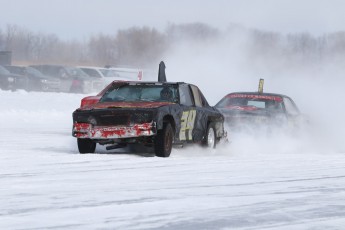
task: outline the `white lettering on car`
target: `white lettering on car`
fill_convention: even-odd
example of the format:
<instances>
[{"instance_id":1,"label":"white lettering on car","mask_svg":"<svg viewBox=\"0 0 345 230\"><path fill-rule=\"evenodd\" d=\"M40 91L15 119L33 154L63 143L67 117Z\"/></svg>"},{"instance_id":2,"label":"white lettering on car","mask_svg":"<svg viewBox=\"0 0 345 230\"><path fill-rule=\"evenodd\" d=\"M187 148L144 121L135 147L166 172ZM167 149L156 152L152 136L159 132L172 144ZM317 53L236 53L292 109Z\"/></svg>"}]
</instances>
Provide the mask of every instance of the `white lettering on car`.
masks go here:
<instances>
[{"instance_id":1,"label":"white lettering on car","mask_svg":"<svg viewBox=\"0 0 345 230\"><path fill-rule=\"evenodd\" d=\"M184 111L181 118L181 127L179 135L179 139L182 140L192 140L192 132L194 128L195 121L196 115L196 110L190 110L188 111ZM188 133L187 137L186 134L186 133Z\"/></svg>"}]
</instances>

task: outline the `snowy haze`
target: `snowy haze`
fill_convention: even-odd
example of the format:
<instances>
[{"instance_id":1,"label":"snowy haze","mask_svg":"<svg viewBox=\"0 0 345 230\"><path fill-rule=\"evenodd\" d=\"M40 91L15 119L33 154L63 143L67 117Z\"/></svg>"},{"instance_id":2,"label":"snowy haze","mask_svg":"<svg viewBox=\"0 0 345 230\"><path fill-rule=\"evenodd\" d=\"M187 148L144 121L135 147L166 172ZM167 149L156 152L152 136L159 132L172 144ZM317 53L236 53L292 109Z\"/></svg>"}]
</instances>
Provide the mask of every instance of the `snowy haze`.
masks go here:
<instances>
[{"instance_id":1,"label":"snowy haze","mask_svg":"<svg viewBox=\"0 0 345 230\"><path fill-rule=\"evenodd\" d=\"M71 135L72 119L71 114L85 95L60 93L14 92L0 91L0 118L2 130L0 137L0 229L47 229L51 228L64 229L287 229L341 229L345 224L345 208L342 202L345 195L345 161L344 152L329 145L319 148L318 140L313 137L277 135L268 139L263 136L254 138L246 136L232 138L232 144L222 144L215 150L208 151L197 146L174 149L169 158L153 157L151 153L145 151L135 154L125 151L108 153L98 146L95 154L80 155L77 150L76 141Z\"/></svg>"},{"instance_id":2,"label":"snowy haze","mask_svg":"<svg viewBox=\"0 0 345 230\"><path fill-rule=\"evenodd\" d=\"M125 1L115 0L99 0L95 1L73 0L31 0L27 1L21 0L0 0L0 13L1 17L0 28L4 28L8 24L16 24L34 31L57 34L60 38L71 39L82 39L91 35L100 33L107 34L115 34L118 29L126 29L133 26L146 26L153 27L163 30L168 23L189 23L200 22L209 24L220 29L224 29L231 23L240 24L247 27L286 33L307 32L317 35L336 31L345 30L344 22L345 18L344 11L345 3L340 0L305 0L301 1L297 0L227 0L205 1L191 0L185 1L179 0L175 1L161 0L129 0Z\"/></svg>"},{"instance_id":3,"label":"snowy haze","mask_svg":"<svg viewBox=\"0 0 345 230\"><path fill-rule=\"evenodd\" d=\"M229 37L221 37L217 41L207 42L184 41L175 46L165 55L167 78L173 81L187 81L199 86L211 105L215 105L223 96L229 93L239 91L257 91L260 77L265 80L264 92L285 94L293 99L303 114L309 118L313 131L309 130L314 136L308 148L312 148L312 151L322 151L326 148L333 151L345 151L345 145L343 138L345 134L345 108L340 103L345 97L344 87L345 83L345 71L341 60L326 58L319 62L301 59L297 61L288 59L283 55L266 55L266 50L256 52L250 41L252 36L241 30ZM291 145L291 143L282 141L280 145ZM302 140L299 144L306 145Z\"/></svg>"},{"instance_id":4,"label":"snowy haze","mask_svg":"<svg viewBox=\"0 0 345 230\"><path fill-rule=\"evenodd\" d=\"M301 111L310 118L310 124L303 132L291 135L259 136L236 135L228 130L231 143L218 146L216 150L208 151L197 146L174 149L170 157L165 159L156 157L146 151L134 154L125 150L106 154L105 149L97 146L96 154L78 155L76 139L71 136L72 114L86 95L78 94L0 91L0 147L0 229L252 229L342 229L345 225L345 208L343 202L345 195L345 145L343 139L345 135L345 109L343 105L345 80L342 60L326 59L316 65L306 60L290 62L283 56L270 56L264 51L253 52L250 46L252 37L241 29L230 36L222 35L215 41L202 41L186 40L171 46L162 59L166 64L167 78L171 81L185 81L198 85L212 106L226 94L235 91L256 91L260 77L265 79L264 91L289 95L296 103ZM223 29L230 23L238 23L245 26L282 32L294 32L305 31L318 34L343 30L342 1L215 1L201 5L194 1L176 3L165 1L73 1L0 1L1 7L1 26L8 23L23 25L30 29L55 33L65 38L80 38L91 33L109 32L135 25L148 25L154 27L164 27L166 23L205 22ZM14 11L19 4L23 7Z\"/></svg>"},{"instance_id":5,"label":"snowy haze","mask_svg":"<svg viewBox=\"0 0 345 230\"><path fill-rule=\"evenodd\" d=\"M259 76L265 78L265 91L285 93L293 98L303 112L309 115L312 122L309 130L293 135L278 134L270 137L258 136L235 135L228 130L231 143L219 145L216 150L207 151L198 146L174 149L169 158L159 158L144 150L136 154L127 151L107 152L97 145L96 154L79 155L75 138L71 136L72 113L85 95L60 93L16 92L0 91L0 118L2 130L0 137L0 229L9 229L189 229L342 229L345 224L345 208L342 202L345 196L345 172L343 107L339 104L344 96L342 70L334 65L324 66L317 74L311 69L290 68L269 60L262 59L257 66L249 66L253 63L245 55L243 39L239 39L237 46L227 47L222 41L216 45L209 44L201 50L198 44L183 43L173 49L166 58L168 79L173 80L182 80L198 84L212 105L226 93L239 90L257 90Z\"/></svg>"}]
</instances>

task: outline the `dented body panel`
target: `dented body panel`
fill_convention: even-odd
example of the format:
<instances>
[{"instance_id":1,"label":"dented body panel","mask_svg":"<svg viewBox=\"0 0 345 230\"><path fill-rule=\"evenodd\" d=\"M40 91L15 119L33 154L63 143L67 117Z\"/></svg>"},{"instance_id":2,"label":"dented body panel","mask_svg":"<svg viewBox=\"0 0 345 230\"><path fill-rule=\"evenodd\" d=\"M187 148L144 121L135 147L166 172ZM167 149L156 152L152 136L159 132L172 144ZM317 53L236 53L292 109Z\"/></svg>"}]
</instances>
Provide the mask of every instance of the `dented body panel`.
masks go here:
<instances>
[{"instance_id":1,"label":"dented body panel","mask_svg":"<svg viewBox=\"0 0 345 230\"><path fill-rule=\"evenodd\" d=\"M137 124L130 126L93 126L88 123L75 123L73 127L73 136L79 138L102 139L128 138L143 136L153 136L156 132L155 123L151 122L149 123Z\"/></svg>"}]
</instances>

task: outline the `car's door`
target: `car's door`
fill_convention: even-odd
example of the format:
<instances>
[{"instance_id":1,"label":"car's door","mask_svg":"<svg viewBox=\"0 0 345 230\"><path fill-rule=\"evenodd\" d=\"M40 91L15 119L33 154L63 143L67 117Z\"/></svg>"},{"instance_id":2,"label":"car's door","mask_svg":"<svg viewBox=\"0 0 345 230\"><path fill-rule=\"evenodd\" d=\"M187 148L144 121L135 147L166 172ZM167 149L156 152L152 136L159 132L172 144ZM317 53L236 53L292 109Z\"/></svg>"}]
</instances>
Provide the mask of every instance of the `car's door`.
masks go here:
<instances>
[{"instance_id":1,"label":"car's door","mask_svg":"<svg viewBox=\"0 0 345 230\"><path fill-rule=\"evenodd\" d=\"M61 75L59 72L59 66L51 65L42 65L42 66L35 67L37 66L32 66L34 67L40 71L42 73L47 76L59 79L60 82L59 89L60 92L69 92L70 88L70 84L66 84L66 78L61 76Z\"/></svg>"},{"instance_id":2,"label":"car's door","mask_svg":"<svg viewBox=\"0 0 345 230\"><path fill-rule=\"evenodd\" d=\"M18 89L30 90L29 80L27 75L24 73L23 68L24 67L10 66L5 66L5 67L9 72L9 73L13 74L14 77L15 75L15 88Z\"/></svg>"},{"instance_id":3,"label":"car's door","mask_svg":"<svg viewBox=\"0 0 345 230\"><path fill-rule=\"evenodd\" d=\"M194 85L190 85L193 95L195 106L196 112L196 116L194 128L193 133L193 140L196 141L201 141L203 140L208 128L209 123L213 123L216 133L217 137L219 137L223 135L224 131L223 124L224 126L224 118L218 110L213 107L211 107L202 93L198 87Z\"/></svg>"},{"instance_id":4,"label":"car's door","mask_svg":"<svg viewBox=\"0 0 345 230\"><path fill-rule=\"evenodd\" d=\"M190 85L192 92L195 106L196 114L195 123L193 133L193 140L196 141L202 141L207 129L209 117L213 117L212 116L213 109L211 108L206 100L197 86L193 85Z\"/></svg>"},{"instance_id":5,"label":"car's door","mask_svg":"<svg viewBox=\"0 0 345 230\"><path fill-rule=\"evenodd\" d=\"M62 87L65 92L69 92L73 91L73 88L76 83L75 82L75 78L70 75L66 69L62 66L59 66L54 69L54 70L56 74L59 78L61 82Z\"/></svg>"},{"instance_id":6,"label":"car's door","mask_svg":"<svg viewBox=\"0 0 345 230\"><path fill-rule=\"evenodd\" d=\"M286 111L286 115L288 120L288 125L294 127L295 127L298 125L300 117L300 112L296 105L295 104L291 99L287 97L283 97L284 106Z\"/></svg>"},{"instance_id":7,"label":"car's door","mask_svg":"<svg viewBox=\"0 0 345 230\"><path fill-rule=\"evenodd\" d=\"M194 100L192 92L190 86L187 84L180 84L179 87L179 96L181 109L181 113L179 114L180 118L180 122L177 122L176 127L177 129L178 139L183 142L186 141L188 142L193 141L193 131L194 129L197 112L196 108L194 104Z\"/></svg>"}]
</instances>

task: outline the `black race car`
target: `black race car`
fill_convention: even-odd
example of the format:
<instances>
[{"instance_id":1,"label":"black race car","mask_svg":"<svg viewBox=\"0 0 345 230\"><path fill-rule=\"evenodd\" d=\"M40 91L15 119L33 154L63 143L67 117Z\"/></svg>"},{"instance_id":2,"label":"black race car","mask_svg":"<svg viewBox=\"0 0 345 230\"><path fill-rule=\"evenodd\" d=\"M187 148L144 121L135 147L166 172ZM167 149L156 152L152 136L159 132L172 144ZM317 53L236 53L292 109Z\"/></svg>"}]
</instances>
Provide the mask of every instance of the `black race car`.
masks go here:
<instances>
[{"instance_id":1,"label":"black race car","mask_svg":"<svg viewBox=\"0 0 345 230\"><path fill-rule=\"evenodd\" d=\"M298 108L294 102L290 97L281 94L277 94L257 92L235 92L227 95L218 102L215 107L221 111L225 118L225 122L229 127L232 132L239 131L251 131L266 129L267 131L271 131L276 128L298 128L305 119L305 116L301 114Z\"/></svg>"},{"instance_id":2,"label":"black race car","mask_svg":"<svg viewBox=\"0 0 345 230\"><path fill-rule=\"evenodd\" d=\"M7 90L11 90L13 91L18 89L22 89L27 90L28 86L28 78L25 76L14 74L7 70L5 67L1 66L0 67L0 89Z\"/></svg>"},{"instance_id":3,"label":"black race car","mask_svg":"<svg viewBox=\"0 0 345 230\"><path fill-rule=\"evenodd\" d=\"M5 90L15 90L15 79L16 77L14 76L7 70L2 66L0 66L0 89Z\"/></svg>"},{"instance_id":4,"label":"black race car","mask_svg":"<svg viewBox=\"0 0 345 230\"><path fill-rule=\"evenodd\" d=\"M42 74L41 72L34 68L25 66L16 66L12 65L10 66L4 66L5 68L13 74L16 74L28 79L28 84L26 90L31 91L58 91L59 89L60 84L60 80L56 78L50 77L47 76Z\"/></svg>"},{"instance_id":5,"label":"black race car","mask_svg":"<svg viewBox=\"0 0 345 230\"><path fill-rule=\"evenodd\" d=\"M76 110L73 114L73 128L72 135L77 138L79 153L94 153L97 142L102 145L107 145L107 150L123 147L129 145L138 143L154 147L155 155L161 157L169 157L173 144L182 145L186 143L201 143L208 147L215 148L218 141L225 136L224 127L224 117L218 110L210 106L197 86L182 82L173 83L165 81L164 63L160 63L159 82L125 81L115 81L109 85L97 96L87 97L82 100L81 107Z\"/></svg>"}]
</instances>

